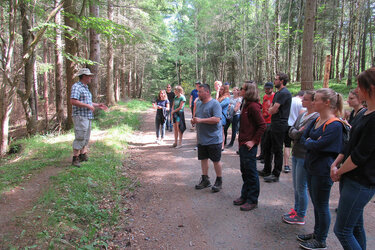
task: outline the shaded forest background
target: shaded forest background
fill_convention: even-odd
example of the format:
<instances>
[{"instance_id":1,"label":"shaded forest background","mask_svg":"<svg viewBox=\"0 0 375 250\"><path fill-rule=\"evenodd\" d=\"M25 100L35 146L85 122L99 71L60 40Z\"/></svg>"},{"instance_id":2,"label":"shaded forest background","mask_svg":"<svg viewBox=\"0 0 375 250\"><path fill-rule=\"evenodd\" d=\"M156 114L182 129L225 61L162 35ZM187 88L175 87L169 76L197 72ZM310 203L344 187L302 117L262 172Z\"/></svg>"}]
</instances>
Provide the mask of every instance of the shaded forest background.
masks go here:
<instances>
[{"instance_id":1,"label":"shaded forest background","mask_svg":"<svg viewBox=\"0 0 375 250\"><path fill-rule=\"evenodd\" d=\"M0 71L0 110L1 132L0 154L5 155L13 136L12 132L17 126L26 125L27 133L31 135L39 132L58 131L71 128L70 88L77 80L74 76L79 68L88 67L97 75L90 87L95 102L105 102L110 105L127 98L148 98L167 84L181 85L187 90L191 90L196 79L211 84L216 80L230 82L233 86L241 84L245 80L252 79L260 84L272 80L276 72L287 72L293 82L301 82L301 89L313 88L313 81L321 81L324 76L326 55L332 55L329 78L350 86L355 83L355 75L373 65L375 60L374 49L375 0L251 0L137 0L122 1L110 0L8 0L0 2Z\"/></svg>"}]
</instances>

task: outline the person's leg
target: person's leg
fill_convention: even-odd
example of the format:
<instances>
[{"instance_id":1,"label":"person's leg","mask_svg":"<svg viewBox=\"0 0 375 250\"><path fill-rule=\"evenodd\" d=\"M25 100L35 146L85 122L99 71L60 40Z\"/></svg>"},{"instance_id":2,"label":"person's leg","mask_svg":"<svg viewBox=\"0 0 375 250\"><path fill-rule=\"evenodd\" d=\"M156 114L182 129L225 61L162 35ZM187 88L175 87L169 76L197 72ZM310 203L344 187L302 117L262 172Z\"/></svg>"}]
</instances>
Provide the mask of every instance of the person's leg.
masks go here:
<instances>
[{"instance_id":1,"label":"person's leg","mask_svg":"<svg viewBox=\"0 0 375 250\"><path fill-rule=\"evenodd\" d=\"M268 175L271 174L272 165L272 155L273 157L272 150L272 140L270 130L270 128L268 127L265 132L265 138L263 143L264 147L264 167L263 171L264 175Z\"/></svg>"},{"instance_id":2,"label":"person's leg","mask_svg":"<svg viewBox=\"0 0 375 250\"><path fill-rule=\"evenodd\" d=\"M295 158L295 166L293 163L293 170L295 173L295 180L296 178L295 185L295 191L297 194L297 199L298 206L296 206L296 209L297 215L301 217L301 218L305 217L308 204L307 183L307 172L305 168L304 167L304 159L302 158Z\"/></svg>"},{"instance_id":3,"label":"person's leg","mask_svg":"<svg viewBox=\"0 0 375 250\"><path fill-rule=\"evenodd\" d=\"M366 236L363 224L363 214L364 208L372 198L375 192L375 188L368 188L344 176L340 181L340 197L336 220L334 228L334 232L344 249L366 249Z\"/></svg>"},{"instance_id":4,"label":"person's leg","mask_svg":"<svg viewBox=\"0 0 375 250\"><path fill-rule=\"evenodd\" d=\"M227 143L227 134L229 133L227 133L229 126L230 128L231 122L231 121L227 119L226 121L226 125L224 127L224 145L228 144Z\"/></svg>"},{"instance_id":5,"label":"person's leg","mask_svg":"<svg viewBox=\"0 0 375 250\"><path fill-rule=\"evenodd\" d=\"M317 215L318 219L316 221L317 225L315 225L315 229L314 231L317 241L324 243L326 242L328 232L331 218L329 208L329 201L330 191L333 184L332 179L328 176L312 176L311 181L311 188L314 206L314 211L316 210Z\"/></svg>"},{"instance_id":6,"label":"person's leg","mask_svg":"<svg viewBox=\"0 0 375 250\"><path fill-rule=\"evenodd\" d=\"M179 129L178 131L179 138L178 145L181 146L182 146L182 140L183 134Z\"/></svg>"},{"instance_id":7,"label":"person's leg","mask_svg":"<svg viewBox=\"0 0 375 250\"><path fill-rule=\"evenodd\" d=\"M208 163L208 159L205 159L201 160L201 163L202 175L204 175L208 176L208 167L209 167Z\"/></svg>"},{"instance_id":8,"label":"person's leg","mask_svg":"<svg viewBox=\"0 0 375 250\"><path fill-rule=\"evenodd\" d=\"M166 121L163 121L165 122L160 124L161 126L161 140L163 140L165 135L165 133Z\"/></svg>"},{"instance_id":9,"label":"person's leg","mask_svg":"<svg viewBox=\"0 0 375 250\"><path fill-rule=\"evenodd\" d=\"M174 131L174 142L177 147L178 143L177 145L178 140L178 137L180 132L179 127L179 122L175 122L173 125Z\"/></svg>"},{"instance_id":10,"label":"person's leg","mask_svg":"<svg viewBox=\"0 0 375 250\"><path fill-rule=\"evenodd\" d=\"M297 167L296 169L297 163L297 158L293 156L292 157L292 177L294 192L294 210L297 211L299 210L299 199L297 185Z\"/></svg>"},{"instance_id":11,"label":"person's leg","mask_svg":"<svg viewBox=\"0 0 375 250\"><path fill-rule=\"evenodd\" d=\"M157 140L159 140L160 134L160 120L157 116L155 119L155 123L156 135Z\"/></svg>"},{"instance_id":12,"label":"person's leg","mask_svg":"<svg viewBox=\"0 0 375 250\"><path fill-rule=\"evenodd\" d=\"M272 146L272 150L274 154L274 170L273 168L272 174L277 177L279 177L282 170L283 158L283 150L284 132L272 131L271 129Z\"/></svg>"},{"instance_id":13,"label":"person's leg","mask_svg":"<svg viewBox=\"0 0 375 250\"><path fill-rule=\"evenodd\" d=\"M231 140L229 144L229 146L232 146L234 144L237 132L238 132L239 119L239 115L235 115L233 116L232 125L232 133Z\"/></svg>"},{"instance_id":14,"label":"person's leg","mask_svg":"<svg viewBox=\"0 0 375 250\"><path fill-rule=\"evenodd\" d=\"M240 147L240 160L241 164L240 164L243 182L243 186L241 192L241 197L245 198L247 203L252 204L257 204L259 195L259 181L258 174L256 168L256 160L257 146L254 146L249 152L248 147L244 145Z\"/></svg>"},{"instance_id":15,"label":"person's leg","mask_svg":"<svg viewBox=\"0 0 375 250\"><path fill-rule=\"evenodd\" d=\"M73 116L75 138L73 142L73 157L72 164L75 166L79 166L79 159L80 155L86 154L87 152L87 146L90 138L91 128L91 121L88 119L83 117L77 116Z\"/></svg>"}]
</instances>

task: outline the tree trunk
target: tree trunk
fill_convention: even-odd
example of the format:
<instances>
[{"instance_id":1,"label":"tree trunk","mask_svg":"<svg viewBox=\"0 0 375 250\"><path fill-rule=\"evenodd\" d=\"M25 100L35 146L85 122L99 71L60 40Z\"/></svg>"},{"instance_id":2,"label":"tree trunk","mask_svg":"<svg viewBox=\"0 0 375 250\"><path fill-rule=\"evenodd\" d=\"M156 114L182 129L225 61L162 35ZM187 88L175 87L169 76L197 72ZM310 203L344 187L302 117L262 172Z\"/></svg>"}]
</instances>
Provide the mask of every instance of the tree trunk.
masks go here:
<instances>
[{"instance_id":1,"label":"tree trunk","mask_svg":"<svg viewBox=\"0 0 375 250\"><path fill-rule=\"evenodd\" d=\"M279 39L280 35L280 26L281 22L280 7L280 0L276 0L275 3L275 25L276 23L275 32L275 50L274 69L274 74L278 73L279 69L279 51L280 43Z\"/></svg>"},{"instance_id":2,"label":"tree trunk","mask_svg":"<svg viewBox=\"0 0 375 250\"><path fill-rule=\"evenodd\" d=\"M357 23L359 12L359 1L361 0L355 0L355 2L351 7L351 20L352 26L350 34L349 32L348 46L349 58L348 73L347 86L352 86L352 81L354 65L354 52L356 44L355 45L357 38Z\"/></svg>"},{"instance_id":3,"label":"tree trunk","mask_svg":"<svg viewBox=\"0 0 375 250\"><path fill-rule=\"evenodd\" d=\"M18 90L17 92L20 98L25 113L26 119L26 125L28 134L33 135L37 132L37 122L35 118L35 112L36 114L35 105L35 99L33 94L34 74L34 70L35 56L32 52L31 55L26 61L24 69L24 81L25 89L24 91ZM27 11L26 1L20 1L20 9L22 20L22 30L23 50L23 54L26 54L31 43L34 39L34 37L30 30L31 30L30 16Z\"/></svg>"},{"instance_id":4,"label":"tree trunk","mask_svg":"<svg viewBox=\"0 0 375 250\"><path fill-rule=\"evenodd\" d=\"M325 69L323 85L323 88L328 88L329 86L330 69L331 67L332 55L328 55L326 56Z\"/></svg>"},{"instance_id":5,"label":"tree trunk","mask_svg":"<svg viewBox=\"0 0 375 250\"><path fill-rule=\"evenodd\" d=\"M301 90L309 90L314 88L313 81L313 56L314 36L316 8L316 0L311 0L306 2L305 11L305 17L303 37L302 52L302 60L301 65L302 63L301 78Z\"/></svg>"},{"instance_id":6,"label":"tree trunk","mask_svg":"<svg viewBox=\"0 0 375 250\"><path fill-rule=\"evenodd\" d=\"M74 82L76 70L76 63L68 58L66 60L66 64L65 68L66 72L66 80L67 86L66 84L67 89L66 90L67 111L68 117L67 115L66 129L70 129L73 125L72 114L72 106L70 102L71 89ZM69 16L76 16L75 7L75 2L72 0L64 0L64 12L70 15L64 15L64 19L65 25L74 29L77 30L78 26L74 19ZM65 52L71 56L75 58L78 54L78 42L77 37L70 34L67 31L65 34Z\"/></svg>"},{"instance_id":7,"label":"tree trunk","mask_svg":"<svg viewBox=\"0 0 375 250\"><path fill-rule=\"evenodd\" d=\"M115 105L114 81L113 76L114 58L113 51L113 46L110 37L107 41L107 89L106 87L107 93L107 99L106 101L109 106ZM113 4L111 0L108 0L108 19L113 22Z\"/></svg>"},{"instance_id":8,"label":"tree trunk","mask_svg":"<svg viewBox=\"0 0 375 250\"><path fill-rule=\"evenodd\" d=\"M94 62L96 63L94 64L89 66L90 70L95 74L95 76L92 80L90 86L90 88L92 95L93 102L98 102L98 90L100 82L100 77L99 66L101 62L100 57L101 59L100 38L100 34L97 33L95 29L91 28L90 29L89 31L90 35L90 54L89 59ZM90 1L90 16L95 18L99 18L99 6L96 1Z\"/></svg>"},{"instance_id":9,"label":"tree trunk","mask_svg":"<svg viewBox=\"0 0 375 250\"><path fill-rule=\"evenodd\" d=\"M367 48L366 44L368 32L368 26L370 25L371 11L370 1L368 1L367 3L366 16L365 14L364 24L364 28L362 41L362 45L361 62L361 71L365 71L366 69L366 48Z\"/></svg>"},{"instance_id":10,"label":"tree trunk","mask_svg":"<svg viewBox=\"0 0 375 250\"><path fill-rule=\"evenodd\" d=\"M63 85L64 87L63 78L63 66L62 43L62 33L60 29L55 29L56 34L55 51L55 96L56 114L56 118L58 125L58 130L60 130L64 121L65 117L64 118L64 113L63 98L64 100L63 91ZM61 13L60 11L56 14L55 19L55 21L57 25L61 25L62 23L61 17ZM56 7L60 4L60 0L58 0L54 2Z\"/></svg>"},{"instance_id":11,"label":"tree trunk","mask_svg":"<svg viewBox=\"0 0 375 250\"><path fill-rule=\"evenodd\" d=\"M121 68L120 72L121 76L120 78L121 84L121 90L122 95L121 95L124 100L126 99L126 63L125 48L126 47L122 46L121 51L121 58L122 62L121 63Z\"/></svg>"},{"instance_id":12,"label":"tree trunk","mask_svg":"<svg viewBox=\"0 0 375 250\"><path fill-rule=\"evenodd\" d=\"M339 82L341 81L342 77L342 76L340 73L339 67L340 55L341 46L343 29L344 10L345 4L345 0L342 0L341 14L340 21L339 35L337 47L336 65L336 81Z\"/></svg>"},{"instance_id":13,"label":"tree trunk","mask_svg":"<svg viewBox=\"0 0 375 250\"><path fill-rule=\"evenodd\" d=\"M1 106L1 111L0 116L1 120L0 147L0 156L4 156L7 152L8 148L9 123L10 115L12 111L16 93L14 87L8 87L9 84L5 84L3 83L1 88L0 91L1 103L0 108ZM6 76L5 75L4 78L4 82L6 78Z\"/></svg>"},{"instance_id":14,"label":"tree trunk","mask_svg":"<svg viewBox=\"0 0 375 250\"><path fill-rule=\"evenodd\" d=\"M131 92L132 78L132 64L130 64L128 76L128 82L127 91L127 95L130 99L131 96Z\"/></svg>"},{"instance_id":15,"label":"tree trunk","mask_svg":"<svg viewBox=\"0 0 375 250\"><path fill-rule=\"evenodd\" d=\"M49 110L49 86L48 75L48 71L45 71L43 74L43 93L44 107L45 127L46 131L48 129L49 121L48 116ZM48 62L49 51L49 47L47 43L47 39L44 39L43 42L43 63L47 64Z\"/></svg>"}]
</instances>

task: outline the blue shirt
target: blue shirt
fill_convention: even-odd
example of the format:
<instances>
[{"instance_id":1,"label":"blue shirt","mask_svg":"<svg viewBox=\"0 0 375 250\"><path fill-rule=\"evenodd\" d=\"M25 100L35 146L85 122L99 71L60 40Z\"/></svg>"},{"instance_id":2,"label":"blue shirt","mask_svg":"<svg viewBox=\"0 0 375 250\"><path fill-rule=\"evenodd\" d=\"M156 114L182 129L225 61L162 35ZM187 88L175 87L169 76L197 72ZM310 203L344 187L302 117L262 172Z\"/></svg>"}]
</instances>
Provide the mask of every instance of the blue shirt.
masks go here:
<instances>
[{"instance_id":1,"label":"blue shirt","mask_svg":"<svg viewBox=\"0 0 375 250\"><path fill-rule=\"evenodd\" d=\"M197 130L197 134L198 144L205 145L221 144L223 140L222 135L222 126L220 122L216 124L212 124L200 123L196 124ZM202 103L199 99L197 102L196 105L196 111L195 116L198 118L207 118L216 117L221 118L222 112L221 107L218 101L213 99L206 103Z\"/></svg>"},{"instance_id":2,"label":"blue shirt","mask_svg":"<svg viewBox=\"0 0 375 250\"><path fill-rule=\"evenodd\" d=\"M80 82L76 82L72 87L70 99L75 99L83 103L88 104L92 106L92 96L88 88L88 86ZM93 113L90 109L83 107L79 107L72 105L72 116L79 116L84 117L90 119L94 119L94 117Z\"/></svg>"},{"instance_id":3,"label":"blue shirt","mask_svg":"<svg viewBox=\"0 0 375 250\"><path fill-rule=\"evenodd\" d=\"M343 126L341 122L335 121L327 125L323 131L324 124L317 128L315 128L316 118L308 127L301 138L301 142L305 147L307 151L305 157L305 161L304 165L306 169L310 175L319 176L330 176L330 167L333 162L342 149L343 141Z\"/></svg>"},{"instance_id":4,"label":"blue shirt","mask_svg":"<svg viewBox=\"0 0 375 250\"><path fill-rule=\"evenodd\" d=\"M197 97L198 97L198 91L199 90L195 89L191 91L192 101L191 108L195 107L194 106L194 102Z\"/></svg>"},{"instance_id":5,"label":"blue shirt","mask_svg":"<svg viewBox=\"0 0 375 250\"><path fill-rule=\"evenodd\" d=\"M230 101L229 97L227 97L223 99L220 103L220 105L222 109L222 113L221 118L222 126L225 126L226 125L226 121L227 117L226 116L228 109L228 108Z\"/></svg>"}]
</instances>

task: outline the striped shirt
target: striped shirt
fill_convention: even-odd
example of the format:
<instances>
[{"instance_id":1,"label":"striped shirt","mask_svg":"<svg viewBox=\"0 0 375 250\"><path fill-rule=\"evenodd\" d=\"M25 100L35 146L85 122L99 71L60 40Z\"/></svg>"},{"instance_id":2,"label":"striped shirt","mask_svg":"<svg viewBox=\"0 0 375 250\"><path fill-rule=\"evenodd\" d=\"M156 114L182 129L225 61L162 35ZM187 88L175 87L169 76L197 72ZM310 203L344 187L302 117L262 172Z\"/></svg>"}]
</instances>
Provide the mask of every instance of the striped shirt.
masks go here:
<instances>
[{"instance_id":1,"label":"striped shirt","mask_svg":"<svg viewBox=\"0 0 375 250\"><path fill-rule=\"evenodd\" d=\"M87 104L92 105L92 96L88 88L88 86L80 82L76 82L72 87L71 95L70 98L75 99L83 103ZM72 108L72 116L79 116L84 117L90 119L94 119L94 117L93 113L90 109L82 107L78 107L73 105Z\"/></svg>"}]
</instances>

